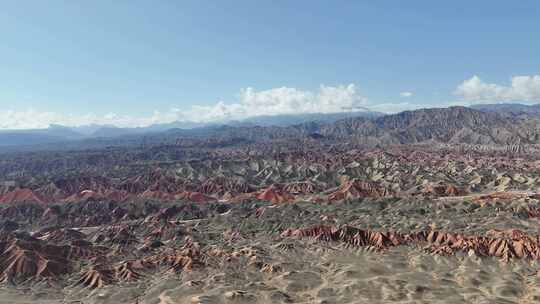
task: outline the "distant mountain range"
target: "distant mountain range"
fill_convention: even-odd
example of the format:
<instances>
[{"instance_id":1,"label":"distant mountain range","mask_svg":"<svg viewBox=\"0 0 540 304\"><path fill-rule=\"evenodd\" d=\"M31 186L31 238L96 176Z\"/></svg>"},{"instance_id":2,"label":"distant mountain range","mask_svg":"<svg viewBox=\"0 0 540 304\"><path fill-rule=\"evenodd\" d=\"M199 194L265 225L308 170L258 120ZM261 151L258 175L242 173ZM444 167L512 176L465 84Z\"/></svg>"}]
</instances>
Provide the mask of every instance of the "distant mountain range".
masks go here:
<instances>
[{"instance_id":1,"label":"distant mountain range","mask_svg":"<svg viewBox=\"0 0 540 304\"><path fill-rule=\"evenodd\" d=\"M517 104L505 103L500 104L487 104L475 105L471 106L471 108L482 111L488 112L492 112L507 116L526 117L540 117L540 104L532 105Z\"/></svg>"},{"instance_id":2,"label":"distant mountain range","mask_svg":"<svg viewBox=\"0 0 540 304\"><path fill-rule=\"evenodd\" d=\"M20 130L4 130L0 131L0 146L10 146L43 144L95 138L111 138L123 136L151 134L174 129L190 130L200 128L204 129L222 126L248 127L263 126L267 127L272 126L288 126L313 121L323 123L330 123L344 118L361 117L380 117L385 113L368 111L336 113L325 114L321 113L262 116L253 117L238 121L230 121L219 123L176 122L151 125L147 127L126 128L122 128L111 125L91 125L76 127L68 127L60 125L52 125L46 129Z\"/></svg>"},{"instance_id":3,"label":"distant mountain range","mask_svg":"<svg viewBox=\"0 0 540 304\"><path fill-rule=\"evenodd\" d=\"M368 146L424 143L429 142L439 143L458 144L462 143L480 145L511 145L525 143L540 143L540 117L512 117L489 111L481 111L465 107L451 107L414 110L372 118L358 117L342 119L331 123L323 123L311 122L284 127L258 127L246 128L224 127L211 130L198 134L172 130L146 138L154 143L166 142L171 143L171 139L203 136L207 142L221 142L227 144L236 141L246 141L250 142L280 140L299 141L309 137L330 142L341 143L350 143Z\"/></svg>"},{"instance_id":4,"label":"distant mountain range","mask_svg":"<svg viewBox=\"0 0 540 304\"><path fill-rule=\"evenodd\" d=\"M143 128L119 128L111 126L90 126L75 128L54 125L45 130L4 131L0 132L0 151L44 149L83 149L136 144L175 144L180 140L199 140L216 146L272 140L302 140L309 137L330 142L348 142L367 146L394 144L404 144L429 142L448 143L461 143L485 145L509 145L525 143L540 143L540 105L504 104L492 104L467 107L436 108L407 111L390 115L374 112L363 112L324 114L305 114L256 117L240 121L233 121L221 124L205 124L178 122L167 124L158 124Z\"/></svg>"}]
</instances>

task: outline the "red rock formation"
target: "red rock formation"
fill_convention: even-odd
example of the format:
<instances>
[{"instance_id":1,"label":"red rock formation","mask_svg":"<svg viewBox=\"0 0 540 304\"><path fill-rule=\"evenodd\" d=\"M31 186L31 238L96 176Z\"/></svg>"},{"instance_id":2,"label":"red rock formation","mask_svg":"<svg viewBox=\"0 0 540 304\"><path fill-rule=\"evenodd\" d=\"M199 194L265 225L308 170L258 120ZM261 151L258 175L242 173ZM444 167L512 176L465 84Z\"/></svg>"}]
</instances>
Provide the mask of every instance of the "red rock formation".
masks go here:
<instances>
[{"instance_id":1,"label":"red rock formation","mask_svg":"<svg viewBox=\"0 0 540 304\"><path fill-rule=\"evenodd\" d=\"M216 201L216 199L199 192L191 192L187 191L176 193L171 193L160 191L155 191L147 190L140 194L139 198L149 199L153 199L166 201L185 200L201 203L208 202Z\"/></svg>"},{"instance_id":2,"label":"red rock formation","mask_svg":"<svg viewBox=\"0 0 540 304\"><path fill-rule=\"evenodd\" d=\"M69 272L70 270L69 261L65 259L65 255L64 248L56 246L42 245L36 242L32 242L19 240L15 240L9 243L0 243L0 249L2 253L0 256L0 281L4 282L22 279L30 279L55 278Z\"/></svg>"},{"instance_id":3,"label":"red rock formation","mask_svg":"<svg viewBox=\"0 0 540 304\"><path fill-rule=\"evenodd\" d=\"M145 258L141 261L144 263L153 265L166 266L170 267L170 271L173 272L178 273L186 271L191 271L195 267L204 265L203 256L201 251L199 245L188 240L181 250L174 250L163 252L159 254Z\"/></svg>"},{"instance_id":4,"label":"red rock formation","mask_svg":"<svg viewBox=\"0 0 540 304\"><path fill-rule=\"evenodd\" d=\"M59 189L61 194L62 193L68 196L79 193L85 190L90 190L95 192L102 193L111 188L112 182L106 177L77 175L77 177L62 178L54 181L54 188Z\"/></svg>"},{"instance_id":5,"label":"red rock formation","mask_svg":"<svg viewBox=\"0 0 540 304\"><path fill-rule=\"evenodd\" d=\"M92 266L88 269L82 272L81 277L76 284L78 286L83 286L92 289L100 288L113 283L114 281L114 271L102 265L98 265L96 266Z\"/></svg>"},{"instance_id":6,"label":"red rock formation","mask_svg":"<svg viewBox=\"0 0 540 304\"><path fill-rule=\"evenodd\" d=\"M143 276L140 272L154 267L155 266L141 260L132 260L130 261L123 261L114 266L108 266L103 263L94 264L86 270L81 273L81 277L75 285L83 286L92 289L100 288L120 281L136 281L142 278Z\"/></svg>"},{"instance_id":7,"label":"red rock formation","mask_svg":"<svg viewBox=\"0 0 540 304\"><path fill-rule=\"evenodd\" d=\"M525 193L515 192L497 192L488 194L484 195L478 196L473 201L481 203L486 202L490 202L498 200L509 200L523 198L529 197L529 195Z\"/></svg>"},{"instance_id":8,"label":"red rock formation","mask_svg":"<svg viewBox=\"0 0 540 304\"><path fill-rule=\"evenodd\" d=\"M445 191L445 195L448 196L460 196L464 194L464 191L460 190L460 189L453 185L448 185Z\"/></svg>"},{"instance_id":9,"label":"red rock formation","mask_svg":"<svg viewBox=\"0 0 540 304\"><path fill-rule=\"evenodd\" d=\"M165 241L172 240L176 240L188 233L182 228L184 227L168 221L162 222L157 222L153 224L150 228L151 228L150 232L144 237L145 241L151 241L156 240Z\"/></svg>"},{"instance_id":10,"label":"red rock formation","mask_svg":"<svg viewBox=\"0 0 540 304\"><path fill-rule=\"evenodd\" d=\"M145 268L142 264L141 262L126 261L121 263L116 267L115 268L115 278L121 281L134 281L138 280L143 276L137 271Z\"/></svg>"},{"instance_id":11,"label":"red rock formation","mask_svg":"<svg viewBox=\"0 0 540 304\"><path fill-rule=\"evenodd\" d=\"M354 247L373 247L379 249L384 249L392 246L428 243L426 250L435 254L451 255L458 251L471 252L479 256L489 256L496 257L505 262L515 258L540 259L540 236L532 237L516 230L510 231L508 237L501 233L499 237L470 236L459 234L455 234L437 231L419 232L402 234L398 233L387 233L363 230L348 226L340 227L320 225L301 229L287 229L280 235L284 237L311 237L321 241L338 241Z\"/></svg>"},{"instance_id":12,"label":"red rock formation","mask_svg":"<svg viewBox=\"0 0 540 304\"><path fill-rule=\"evenodd\" d=\"M48 184L41 187L40 187L34 191L39 197L44 198L45 198L46 201L51 202L58 202L62 200L66 197L66 193L55 185L54 182L52 182Z\"/></svg>"},{"instance_id":13,"label":"red rock formation","mask_svg":"<svg viewBox=\"0 0 540 304\"><path fill-rule=\"evenodd\" d=\"M529 208L528 213L527 211L529 217L532 218L540 218L540 208L536 208L532 207L533 208Z\"/></svg>"},{"instance_id":14,"label":"red rock formation","mask_svg":"<svg viewBox=\"0 0 540 304\"><path fill-rule=\"evenodd\" d=\"M169 193L160 191L156 191L146 190L141 195L140 193L139 198L148 199L154 199L159 200L172 201L176 200L176 195L172 193Z\"/></svg>"},{"instance_id":15,"label":"red rock formation","mask_svg":"<svg viewBox=\"0 0 540 304\"><path fill-rule=\"evenodd\" d=\"M390 196L391 195L390 191L376 183L362 181L354 179L345 183L336 191L332 193L328 196L328 201L337 201L349 199L369 197L376 197L374 198Z\"/></svg>"},{"instance_id":16,"label":"red rock formation","mask_svg":"<svg viewBox=\"0 0 540 304\"><path fill-rule=\"evenodd\" d=\"M300 195L313 194L319 192L319 190L317 186L313 183L309 182L292 182L294 183L289 183L284 186L284 191L285 191L294 195Z\"/></svg>"},{"instance_id":17,"label":"red rock formation","mask_svg":"<svg viewBox=\"0 0 540 304\"><path fill-rule=\"evenodd\" d=\"M203 203L209 202L216 201L216 199L199 192L193 192L185 191L177 196L177 198L182 199L184 199L192 202Z\"/></svg>"},{"instance_id":18,"label":"red rock formation","mask_svg":"<svg viewBox=\"0 0 540 304\"><path fill-rule=\"evenodd\" d=\"M57 206L53 206L46 209L45 210L41 216L41 221L44 223L46 223L55 219L61 214L61 211L59 207Z\"/></svg>"},{"instance_id":19,"label":"red rock formation","mask_svg":"<svg viewBox=\"0 0 540 304\"><path fill-rule=\"evenodd\" d=\"M438 183L440 184L430 184L426 186L426 187L422 189L422 193L427 196L436 197L445 197L460 196L465 194L465 192L452 184L446 185L442 183Z\"/></svg>"},{"instance_id":20,"label":"red rock formation","mask_svg":"<svg viewBox=\"0 0 540 304\"><path fill-rule=\"evenodd\" d=\"M338 228L334 226L327 226L321 225L303 229L291 230L287 230L281 235L285 237L289 236L312 237L318 240L325 241L339 241L347 243L349 245L359 247L371 246L379 249L383 249L400 244L400 239L397 235L379 232L369 231L359 229L349 226Z\"/></svg>"},{"instance_id":21,"label":"red rock formation","mask_svg":"<svg viewBox=\"0 0 540 304\"><path fill-rule=\"evenodd\" d=\"M161 254L156 256L152 256L144 260L145 262L154 264L159 265L168 266L172 272L179 273L185 271L191 271L193 267L195 262L193 257L183 251L177 251L167 254Z\"/></svg>"},{"instance_id":22,"label":"red rock formation","mask_svg":"<svg viewBox=\"0 0 540 304\"><path fill-rule=\"evenodd\" d=\"M44 198L40 197L30 189L25 188L21 189L19 188L12 191L6 193L0 197L0 204L11 204L27 202L33 202L41 204L46 204L48 201Z\"/></svg>"},{"instance_id":23,"label":"red rock formation","mask_svg":"<svg viewBox=\"0 0 540 304\"><path fill-rule=\"evenodd\" d=\"M293 202L294 200L294 196L290 195L289 193L285 191L280 189L277 185L273 185L261 191L257 194L256 198L263 201L268 201L277 204Z\"/></svg>"},{"instance_id":24,"label":"red rock formation","mask_svg":"<svg viewBox=\"0 0 540 304\"><path fill-rule=\"evenodd\" d=\"M204 181L199 185L194 185L195 190L204 194L222 196L224 193L229 192L233 194L246 193L253 191L252 187L242 180L237 178L231 177L219 176L210 178Z\"/></svg>"},{"instance_id":25,"label":"red rock formation","mask_svg":"<svg viewBox=\"0 0 540 304\"><path fill-rule=\"evenodd\" d=\"M85 190L74 194L64 199L63 201L68 202L98 201L122 202L130 198L132 196L128 192L120 190L106 190L102 192L99 192L91 190Z\"/></svg>"}]
</instances>

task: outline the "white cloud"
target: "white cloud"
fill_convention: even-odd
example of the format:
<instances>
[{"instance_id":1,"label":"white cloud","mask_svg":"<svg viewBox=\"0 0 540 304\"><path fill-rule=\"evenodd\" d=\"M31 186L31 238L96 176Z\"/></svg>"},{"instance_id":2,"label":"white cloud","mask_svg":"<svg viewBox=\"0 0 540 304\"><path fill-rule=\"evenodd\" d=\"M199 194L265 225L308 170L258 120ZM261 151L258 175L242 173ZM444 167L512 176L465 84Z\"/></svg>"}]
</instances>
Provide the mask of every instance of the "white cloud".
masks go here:
<instances>
[{"instance_id":1,"label":"white cloud","mask_svg":"<svg viewBox=\"0 0 540 304\"><path fill-rule=\"evenodd\" d=\"M469 101L488 102L514 101L529 102L536 102L540 101L540 75L526 76L516 76L512 77L510 86L507 86L484 82L476 75L471 78L466 80L456 88L455 94Z\"/></svg>"},{"instance_id":2,"label":"white cloud","mask_svg":"<svg viewBox=\"0 0 540 304\"><path fill-rule=\"evenodd\" d=\"M185 109L175 108L165 111L155 111L148 116L140 117L110 113L103 115L88 114L84 115L77 115L32 109L20 110L0 110L0 129L30 129L45 128L52 124L58 124L68 126L78 126L94 124L105 125L114 125L120 127L141 127L159 123L168 123L176 121L193 122L222 122L232 120L238 120L253 116L307 113L331 113L364 110L370 110L391 113L414 109L435 106L426 104L415 104L407 102L374 102L361 95L354 84L349 85L327 86L321 85L317 91L302 90L288 87L283 87L259 91L252 88L241 89L237 100L232 102L219 101L210 105L195 105ZM516 76L512 78L509 86L483 82L477 75L466 80L457 87L454 93L462 98L461 100L443 104L437 104L437 106L460 105L469 105L474 103L507 101L536 102L540 101L540 75L532 76ZM405 91L400 93L401 97L406 98L414 96L413 92Z\"/></svg>"},{"instance_id":3,"label":"white cloud","mask_svg":"<svg viewBox=\"0 0 540 304\"><path fill-rule=\"evenodd\" d=\"M9 110L0 112L0 129L22 129L45 128L52 124L59 124L69 126L77 126L93 124L105 124L126 127L146 126L158 123L166 123L176 121L207 122L216 122L241 119L254 116L265 115L308 113L330 113L363 110L368 103L367 99L358 93L354 84L330 86L321 85L319 90L315 92L284 87L261 91L251 88L241 89L237 102L227 103L222 101L206 106L196 105L186 109L173 108L165 112L155 111L152 115L145 117L136 117L111 113L104 115L78 115L62 114L48 111L42 112L32 109L20 111Z\"/></svg>"},{"instance_id":4,"label":"white cloud","mask_svg":"<svg viewBox=\"0 0 540 304\"><path fill-rule=\"evenodd\" d=\"M401 92L400 95L402 97L409 98L407 97L412 97L414 94L412 92L404 91L406 92Z\"/></svg>"},{"instance_id":5,"label":"white cloud","mask_svg":"<svg viewBox=\"0 0 540 304\"><path fill-rule=\"evenodd\" d=\"M344 86L343 85L334 87L321 85L318 92L305 91L292 88L284 87L261 91L257 91L252 88L242 89L238 101L234 103L228 104L221 101L214 105L210 106L194 106L186 112L186 117L190 117L195 121L221 121L235 119L240 119L253 116L307 113L330 113L352 111L365 110L369 100L357 93L356 87L352 84Z\"/></svg>"}]
</instances>

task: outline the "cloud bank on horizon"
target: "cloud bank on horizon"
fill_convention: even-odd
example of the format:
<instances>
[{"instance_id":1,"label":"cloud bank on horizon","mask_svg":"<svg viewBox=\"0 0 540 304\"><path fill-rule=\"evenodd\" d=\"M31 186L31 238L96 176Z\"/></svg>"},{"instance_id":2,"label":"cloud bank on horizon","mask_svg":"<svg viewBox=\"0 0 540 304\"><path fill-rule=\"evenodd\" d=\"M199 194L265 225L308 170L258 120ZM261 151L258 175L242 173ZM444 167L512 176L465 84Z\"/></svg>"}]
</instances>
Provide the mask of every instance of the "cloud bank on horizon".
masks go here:
<instances>
[{"instance_id":1,"label":"cloud bank on horizon","mask_svg":"<svg viewBox=\"0 0 540 304\"><path fill-rule=\"evenodd\" d=\"M506 86L485 82L475 75L458 86L455 92L456 95L461 96L464 100L482 102L500 102L509 101L532 102L536 102L540 101L540 75L528 76L516 76L512 77L510 86Z\"/></svg>"},{"instance_id":2,"label":"cloud bank on horizon","mask_svg":"<svg viewBox=\"0 0 540 304\"><path fill-rule=\"evenodd\" d=\"M30 129L45 128L52 124L56 124L68 126L76 126L96 124L103 125L112 125L120 127L139 127L162 123L168 123L176 121L204 123L205 122L223 122L257 116L266 115L294 114L305 113L331 113L357 111L366 111L369 104L368 99L359 94L355 84L331 86L320 85L318 92L300 90L295 88L283 87L260 91L250 88L240 90L238 101L231 103L220 101L212 105L194 105L187 109L173 108L165 112L157 111L146 117L134 117L112 113L100 116L92 114L84 115L69 115L51 112L41 112L34 109L30 109L23 111L0 111L0 129Z\"/></svg>"},{"instance_id":3,"label":"cloud bank on horizon","mask_svg":"<svg viewBox=\"0 0 540 304\"><path fill-rule=\"evenodd\" d=\"M33 129L46 128L52 124L56 124L68 126L79 126L95 124L102 125L113 125L119 127L142 127L160 123L169 123L177 121L202 123L209 122L224 122L234 120L239 120L255 116L310 113L332 113L370 110L391 113L426 107L433 107L434 105L422 104L407 102L375 102L360 94L354 83L349 85L327 86L321 85L318 91L299 90L295 88L283 87L260 91L251 88L241 89L237 102L229 103L221 101L209 106L195 105L187 109L173 108L166 112L156 111L146 117L137 117L112 113L104 115L75 115L30 109L21 111L11 110L0 110L0 129ZM484 82L476 75L458 85L454 92L459 100L438 105L438 106L461 105L468 105L476 103L505 102L517 101L527 103L540 102L540 75L512 77L510 86ZM415 95L411 92L406 91L400 93L400 97L410 99Z\"/></svg>"}]
</instances>

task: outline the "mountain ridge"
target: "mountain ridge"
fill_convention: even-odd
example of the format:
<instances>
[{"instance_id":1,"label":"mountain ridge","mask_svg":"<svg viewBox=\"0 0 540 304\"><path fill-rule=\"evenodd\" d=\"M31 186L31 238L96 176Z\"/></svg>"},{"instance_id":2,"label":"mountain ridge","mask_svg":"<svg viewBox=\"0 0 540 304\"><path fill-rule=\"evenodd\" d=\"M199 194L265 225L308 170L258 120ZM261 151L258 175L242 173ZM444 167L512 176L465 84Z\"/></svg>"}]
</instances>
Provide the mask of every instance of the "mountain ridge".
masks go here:
<instances>
[{"instance_id":1,"label":"mountain ridge","mask_svg":"<svg viewBox=\"0 0 540 304\"><path fill-rule=\"evenodd\" d=\"M234 120L222 122L205 123L174 121L176 122L154 124L144 127L125 128L112 125L100 125L96 124L74 127L70 127L57 124L51 124L48 128L44 129L12 130L0 130L0 146L28 144L41 144L54 143L69 140L80 140L96 138L109 138L125 136L140 135L162 132L177 129L187 130L196 129L206 129L225 125L229 126L248 127L263 126L267 127L276 126L288 126L310 121L333 122L346 117L357 117L361 116L372 117L376 117L384 115L384 113L371 111L357 111L355 112L326 113L290 114L261 116L257 116L239 120Z\"/></svg>"},{"instance_id":2,"label":"mountain ridge","mask_svg":"<svg viewBox=\"0 0 540 304\"><path fill-rule=\"evenodd\" d=\"M254 126L242 124L233 125L219 124L190 129L175 128L162 131L144 132L130 131L124 133L122 129L111 129L118 132L115 136L87 137L67 143L64 148L79 149L122 145L145 144L157 145L162 144L181 144L186 141L197 142L204 144L232 145L236 144L289 139L302 140L309 138L332 142L349 140L353 143L367 146L397 144L410 144L428 142L477 144L484 145L507 145L533 143L539 143L540 126L538 117L517 115L508 115L494 111L483 111L468 107L457 106L446 108L429 108L402 112L395 114L371 117L348 117L334 121L308 121L292 125L278 126ZM61 126L54 130L64 130ZM51 143L39 143L44 146ZM54 140L61 141L57 136Z\"/></svg>"}]
</instances>

